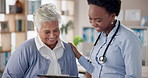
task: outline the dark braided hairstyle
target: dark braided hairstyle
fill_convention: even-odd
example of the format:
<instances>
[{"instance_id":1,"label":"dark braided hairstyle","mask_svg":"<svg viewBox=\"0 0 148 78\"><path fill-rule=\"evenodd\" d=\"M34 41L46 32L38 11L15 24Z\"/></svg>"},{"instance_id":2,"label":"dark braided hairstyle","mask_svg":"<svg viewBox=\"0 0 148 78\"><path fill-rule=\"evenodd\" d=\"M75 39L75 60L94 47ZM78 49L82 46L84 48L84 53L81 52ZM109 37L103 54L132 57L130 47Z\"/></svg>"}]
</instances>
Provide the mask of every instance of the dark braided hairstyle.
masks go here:
<instances>
[{"instance_id":1,"label":"dark braided hairstyle","mask_svg":"<svg viewBox=\"0 0 148 78\"><path fill-rule=\"evenodd\" d=\"M121 8L121 0L87 0L88 4L90 5L91 4L96 5L105 9L106 9L106 11L110 14L115 13L116 15L117 16L118 16Z\"/></svg>"}]
</instances>

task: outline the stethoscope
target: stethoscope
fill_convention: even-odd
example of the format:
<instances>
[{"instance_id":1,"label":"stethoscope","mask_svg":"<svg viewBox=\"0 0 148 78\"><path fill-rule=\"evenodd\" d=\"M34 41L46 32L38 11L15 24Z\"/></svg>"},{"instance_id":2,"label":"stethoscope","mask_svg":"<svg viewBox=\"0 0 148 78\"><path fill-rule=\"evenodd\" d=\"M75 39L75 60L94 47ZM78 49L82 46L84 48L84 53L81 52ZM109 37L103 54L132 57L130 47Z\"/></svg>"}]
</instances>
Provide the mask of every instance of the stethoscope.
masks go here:
<instances>
[{"instance_id":1,"label":"stethoscope","mask_svg":"<svg viewBox=\"0 0 148 78\"><path fill-rule=\"evenodd\" d=\"M114 38L118 31L120 26L120 20L117 28L111 39L108 44L102 56L99 57L99 61L98 62L98 57L97 57L99 53L99 51L97 52L96 57L95 59L98 64L102 64L106 62L107 61L107 57L105 56L108 48ZM92 53L94 49L94 48L96 45L99 39L100 39L101 33L100 33L93 46L94 46L91 51L90 54L91 52L90 57ZM89 62L91 62L90 60Z\"/></svg>"}]
</instances>

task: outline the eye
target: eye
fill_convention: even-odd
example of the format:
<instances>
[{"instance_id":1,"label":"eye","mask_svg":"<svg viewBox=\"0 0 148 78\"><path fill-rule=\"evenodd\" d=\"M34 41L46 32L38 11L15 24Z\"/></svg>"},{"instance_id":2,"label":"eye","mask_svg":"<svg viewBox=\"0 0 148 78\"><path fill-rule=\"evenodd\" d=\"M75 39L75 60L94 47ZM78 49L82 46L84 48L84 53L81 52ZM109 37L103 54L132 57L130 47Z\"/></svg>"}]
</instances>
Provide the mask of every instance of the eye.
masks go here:
<instances>
[{"instance_id":1,"label":"eye","mask_svg":"<svg viewBox=\"0 0 148 78\"><path fill-rule=\"evenodd\" d=\"M55 31L54 29L54 32L58 32L59 30L60 29L56 29Z\"/></svg>"},{"instance_id":2,"label":"eye","mask_svg":"<svg viewBox=\"0 0 148 78\"><path fill-rule=\"evenodd\" d=\"M49 31L44 31L45 34L49 34L51 32Z\"/></svg>"},{"instance_id":3,"label":"eye","mask_svg":"<svg viewBox=\"0 0 148 78\"><path fill-rule=\"evenodd\" d=\"M102 21L99 19L94 20L99 23L100 22Z\"/></svg>"},{"instance_id":4,"label":"eye","mask_svg":"<svg viewBox=\"0 0 148 78\"><path fill-rule=\"evenodd\" d=\"M89 20L92 20L92 18L89 18Z\"/></svg>"}]
</instances>

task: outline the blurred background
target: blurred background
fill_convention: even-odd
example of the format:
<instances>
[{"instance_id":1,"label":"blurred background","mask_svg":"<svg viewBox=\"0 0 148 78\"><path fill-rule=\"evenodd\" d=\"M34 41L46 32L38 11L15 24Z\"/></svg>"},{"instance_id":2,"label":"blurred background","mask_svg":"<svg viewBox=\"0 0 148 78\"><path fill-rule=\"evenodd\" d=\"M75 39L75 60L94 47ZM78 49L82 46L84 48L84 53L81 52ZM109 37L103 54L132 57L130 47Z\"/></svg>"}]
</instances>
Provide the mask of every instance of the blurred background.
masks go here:
<instances>
[{"instance_id":1,"label":"blurred background","mask_svg":"<svg viewBox=\"0 0 148 78\"><path fill-rule=\"evenodd\" d=\"M26 40L27 40L36 36L36 32L33 23L33 11L41 5L48 3L52 3L56 5L57 11L62 15L62 19L61 38L65 41L74 43L80 52L87 57L89 57L90 51L92 46L98 35L96 31L94 30L89 22L88 18L88 9L89 7L87 3L87 0L0 0L0 78L9 59L9 58L13 52L20 44ZM115 18L119 19L126 26L132 29L137 35L141 41L143 45L141 55L142 53L142 63L143 67L142 74L143 78L148 78L148 35L147 37L148 31L148 5L148 0L121 0L122 4L121 11L118 17ZM79 70L80 75L78 76L81 78L85 78L85 69L78 64Z\"/></svg>"}]
</instances>

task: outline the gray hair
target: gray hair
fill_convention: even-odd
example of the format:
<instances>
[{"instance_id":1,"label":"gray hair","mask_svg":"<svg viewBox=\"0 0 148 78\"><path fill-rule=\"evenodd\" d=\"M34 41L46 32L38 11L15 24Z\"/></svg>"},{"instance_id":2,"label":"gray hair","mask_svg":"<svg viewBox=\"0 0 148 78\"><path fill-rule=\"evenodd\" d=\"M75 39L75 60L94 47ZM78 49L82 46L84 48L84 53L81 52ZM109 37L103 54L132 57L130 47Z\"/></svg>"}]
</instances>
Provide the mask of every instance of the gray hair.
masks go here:
<instances>
[{"instance_id":1,"label":"gray hair","mask_svg":"<svg viewBox=\"0 0 148 78\"><path fill-rule=\"evenodd\" d=\"M33 15L34 23L34 24L39 31L41 27L41 23L46 22L54 21L58 21L58 25L61 26L61 18L60 14L56 11L56 9L55 5L50 3L51 4L46 4L42 5L38 8L36 9Z\"/></svg>"}]
</instances>

